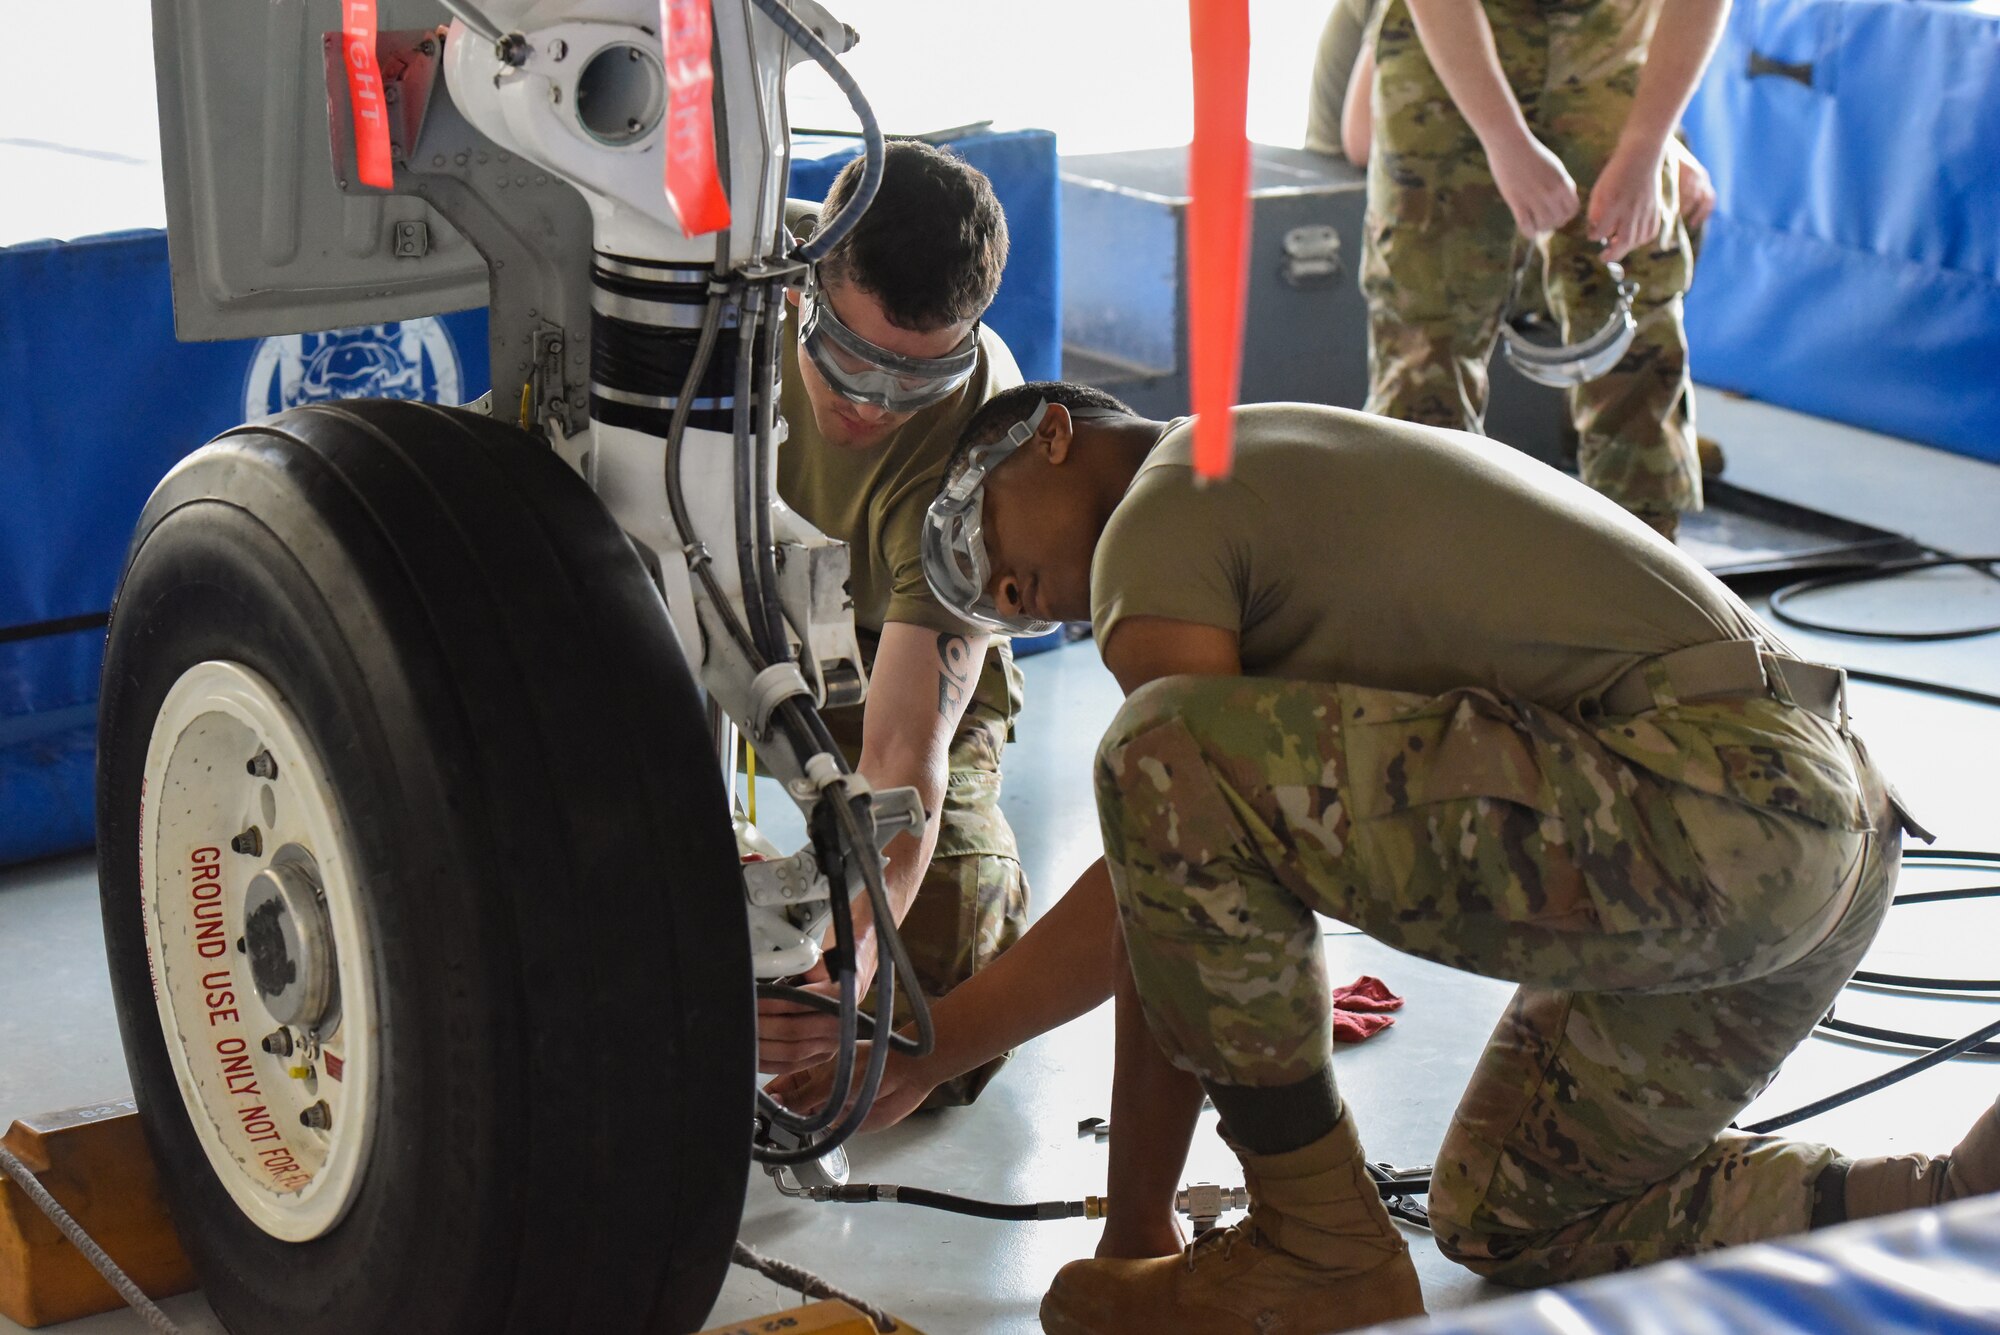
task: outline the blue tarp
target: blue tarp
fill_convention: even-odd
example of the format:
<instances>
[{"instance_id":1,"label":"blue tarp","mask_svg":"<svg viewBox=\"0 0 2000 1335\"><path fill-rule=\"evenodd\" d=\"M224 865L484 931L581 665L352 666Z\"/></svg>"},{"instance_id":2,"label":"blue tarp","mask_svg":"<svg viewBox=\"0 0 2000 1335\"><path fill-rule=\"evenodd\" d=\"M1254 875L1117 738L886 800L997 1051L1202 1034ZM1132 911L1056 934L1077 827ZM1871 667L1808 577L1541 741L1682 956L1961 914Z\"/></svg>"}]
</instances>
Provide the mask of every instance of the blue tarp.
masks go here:
<instances>
[{"instance_id":1,"label":"blue tarp","mask_svg":"<svg viewBox=\"0 0 2000 1335\"><path fill-rule=\"evenodd\" d=\"M1933 0L1737 0L1710 70L1685 119L1691 144L1716 179L1718 198L1686 309L1696 379L1770 402L2000 462L2000 5L1938 3Z\"/></svg>"},{"instance_id":2,"label":"blue tarp","mask_svg":"<svg viewBox=\"0 0 2000 1335\"><path fill-rule=\"evenodd\" d=\"M1986 1196L1944 1207L1861 1222L1796 1238L1728 1249L1697 1261L1672 1262L1572 1286L1491 1302L1435 1318L1369 1328L1377 1335L1727 1335L1991 1335L2000 1330L2000 1198Z\"/></svg>"},{"instance_id":3,"label":"blue tarp","mask_svg":"<svg viewBox=\"0 0 2000 1335\"><path fill-rule=\"evenodd\" d=\"M109 604L133 525L155 482L180 458L229 426L299 403L365 393L463 402L486 392L488 375L484 310L333 334L215 343L174 341L166 238L160 231L142 231L0 248L0 474L0 865L89 845L93 830L92 780L102 627L10 640L9 631L102 614ZM990 175L1008 216L1014 248L991 318L1030 378L1054 378L1060 359L1056 153L1052 134L1027 131L962 138L951 147ZM853 142L800 140L794 179L799 194L819 197Z\"/></svg>"}]
</instances>

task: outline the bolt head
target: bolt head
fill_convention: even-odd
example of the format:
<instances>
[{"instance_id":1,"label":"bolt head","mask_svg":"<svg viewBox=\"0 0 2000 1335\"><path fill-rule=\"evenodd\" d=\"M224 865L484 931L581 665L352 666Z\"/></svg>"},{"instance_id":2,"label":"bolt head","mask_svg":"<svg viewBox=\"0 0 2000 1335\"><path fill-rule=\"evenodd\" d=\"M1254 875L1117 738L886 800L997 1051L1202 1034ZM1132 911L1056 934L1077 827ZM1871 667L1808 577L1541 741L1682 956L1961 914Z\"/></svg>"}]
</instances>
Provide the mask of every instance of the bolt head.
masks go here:
<instances>
[{"instance_id":1,"label":"bolt head","mask_svg":"<svg viewBox=\"0 0 2000 1335\"><path fill-rule=\"evenodd\" d=\"M309 1128L322 1131L330 1129L332 1120L330 1108L323 1099L304 1109L300 1116L300 1123Z\"/></svg>"},{"instance_id":2,"label":"bolt head","mask_svg":"<svg viewBox=\"0 0 2000 1335\"><path fill-rule=\"evenodd\" d=\"M262 848L261 831L253 825L231 839L231 847L234 852L244 855L257 856L261 854Z\"/></svg>"},{"instance_id":3,"label":"bolt head","mask_svg":"<svg viewBox=\"0 0 2000 1335\"><path fill-rule=\"evenodd\" d=\"M280 1056L289 1056L295 1047L289 1028L281 1028L263 1038L261 1045L264 1051L270 1054Z\"/></svg>"}]
</instances>

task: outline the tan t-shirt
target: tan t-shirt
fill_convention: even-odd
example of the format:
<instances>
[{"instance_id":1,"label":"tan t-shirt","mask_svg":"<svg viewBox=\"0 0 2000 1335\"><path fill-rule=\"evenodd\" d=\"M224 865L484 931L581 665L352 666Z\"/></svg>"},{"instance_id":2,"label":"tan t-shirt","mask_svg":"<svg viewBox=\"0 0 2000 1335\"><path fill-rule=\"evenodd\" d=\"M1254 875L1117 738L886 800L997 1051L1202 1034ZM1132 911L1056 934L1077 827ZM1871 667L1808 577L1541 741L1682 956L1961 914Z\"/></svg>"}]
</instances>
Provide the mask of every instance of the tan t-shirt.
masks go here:
<instances>
[{"instance_id":1,"label":"tan t-shirt","mask_svg":"<svg viewBox=\"0 0 2000 1335\"><path fill-rule=\"evenodd\" d=\"M1311 79L1304 147L1315 152L1344 156L1341 124L1348 90L1360 56L1373 39L1373 32L1384 7L1382 0L1335 0L1319 39Z\"/></svg>"},{"instance_id":2,"label":"tan t-shirt","mask_svg":"<svg viewBox=\"0 0 2000 1335\"><path fill-rule=\"evenodd\" d=\"M1747 607L1696 563L1651 537L1615 505L1576 481L1484 437L1315 405L1267 404L1237 409L1234 474L1222 483L1198 487L1191 470L1192 419L1175 422L1140 471L1103 532L1092 567L1093 627L1103 643L1123 617L1153 615L1238 631L1245 674L1433 693L1469 686L1489 687L1560 709L1605 686L1640 659L1690 645L1761 634Z\"/></svg>"},{"instance_id":3,"label":"tan t-shirt","mask_svg":"<svg viewBox=\"0 0 2000 1335\"><path fill-rule=\"evenodd\" d=\"M922 523L960 433L976 409L1000 391L1022 383L1021 373L1003 340L983 324L979 331L979 363L970 379L951 396L916 413L881 443L864 451L833 447L819 431L799 371L796 325L789 319L780 337L783 352L781 410L790 434L778 451L777 490L783 501L823 532L848 544L855 621L870 668L882 625L895 620L946 634L977 634L938 602L924 575L921 558ZM968 715L968 723L998 724L1001 741L1009 736L1020 698L1019 678L1005 637L993 638ZM859 751L861 710L828 711L829 726L849 752Z\"/></svg>"}]
</instances>

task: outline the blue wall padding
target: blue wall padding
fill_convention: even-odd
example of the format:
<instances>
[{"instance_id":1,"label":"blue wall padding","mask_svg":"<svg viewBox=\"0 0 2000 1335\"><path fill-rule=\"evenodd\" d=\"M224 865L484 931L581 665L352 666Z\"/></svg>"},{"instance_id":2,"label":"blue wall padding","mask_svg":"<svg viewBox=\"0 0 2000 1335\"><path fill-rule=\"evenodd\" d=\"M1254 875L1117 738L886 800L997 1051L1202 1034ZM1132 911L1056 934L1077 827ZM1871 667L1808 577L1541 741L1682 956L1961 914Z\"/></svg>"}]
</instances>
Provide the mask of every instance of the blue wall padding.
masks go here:
<instances>
[{"instance_id":1,"label":"blue wall padding","mask_svg":"<svg viewBox=\"0 0 2000 1335\"><path fill-rule=\"evenodd\" d=\"M135 521L154 485L181 457L245 418L249 372L261 340L178 344L174 338L166 237L151 230L108 234L68 243L38 242L0 249L0 420L0 630L105 612L109 605ZM103 631L93 629L0 644L0 864L87 846L91 840L95 717ZM468 398L484 392L488 373L483 309L443 317Z\"/></svg>"},{"instance_id":2,"label":"blue wall padding","mask_svg":"<svg viewBox=\"0 0 2000 1335\"><path fill-rule=\"evenodd\" d=\"M1685 118L1691 145L1713 174L1719 196L1686 309L1695 377L1782 405L2000 462L2000 7L1913 0L1737 0L1712 65Z\"/></svg>"},{"instance_id":3,"label":"blue wall padding","mask_svg":"<svg viewBox=\"0 0 2000 1335\"><path fill-rule=\"evenodd\" d=\"M1724 1249L1698 1261L1671 1262L1577 1285L1486 1303L1431 1319L1379 1328L1414 1335L1883 1335L1990 1335L2000 1328L2000 1198L1985 1196L1944 1207L1876 1219L1776 1242Z\"/></svg>"},{"instance_id":4,"label":"blue wall padding","mask_svg":"<svg viewBox=\"0 0 2000 1335\"><path fill-rule=\"evenodd\" d=\"M179 459L225 429L268 410L246 404L252 363L262 342L178 343L174 339L166 239L162 232L138 230L65 243L39 242L0 249L0 477L0 630L101 613L108 608L136 517L155 484ZM96 629L0 644L0 864L86 846L91 838L94 713L104 633ZM1031 131L964 138L952 147L990 175L1010 219L1013 251L991 319L1030 377L1054 377L1060 357L1056 161L1053 135ZM471 399L487 390L486 312L473 310L441 318L459 366L460 398ZM847 149L836 141L801 147L796 189L823 192Z\"/></svg>"},{"instance_id":5,"label":"blue wall padding","mask_svg":"<svg viewBox=\"0 0 2000 1335\"><path fill-rule=\"evenodd\" d=\"M1002 284L985 320L1006 341L1027 381L1059 379L1061 363L1060 200L1055 135L1044 130L1021 131L972 135L943 145L989 177L1009 223L1010 253ZM840 168L860 151L858 139L800 135L795 139L790 194L801 199L822 200Z\"/></svg>"}]
</instances>

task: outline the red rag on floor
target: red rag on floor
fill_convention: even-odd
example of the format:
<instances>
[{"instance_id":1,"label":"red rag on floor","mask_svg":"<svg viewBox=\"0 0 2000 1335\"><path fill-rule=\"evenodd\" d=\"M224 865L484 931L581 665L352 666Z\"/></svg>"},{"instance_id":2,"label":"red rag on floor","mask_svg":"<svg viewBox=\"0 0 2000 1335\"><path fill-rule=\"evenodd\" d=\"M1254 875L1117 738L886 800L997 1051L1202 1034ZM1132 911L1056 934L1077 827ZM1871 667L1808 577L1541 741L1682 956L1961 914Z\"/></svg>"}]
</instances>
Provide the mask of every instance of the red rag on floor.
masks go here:
<instances>
[{"instance_id":1,"label":"red rag on floor","mask_svg":"<svg viewBox=\"0 0 2000 1335\"><path fill-rule=\"evenodd\" d=\"M1332 988L1331 995L1335 1008L1333 1016L1333 1040L1337 1043L1358 1043L1393 1025L1393 1017L1383 1013L1399 1009L1405 1000L1390 991L1380 979L1364 975L1348 986Z\"/></svg>"}]
</instances>

